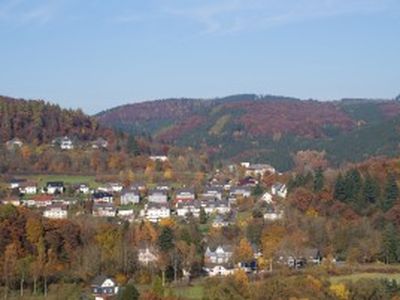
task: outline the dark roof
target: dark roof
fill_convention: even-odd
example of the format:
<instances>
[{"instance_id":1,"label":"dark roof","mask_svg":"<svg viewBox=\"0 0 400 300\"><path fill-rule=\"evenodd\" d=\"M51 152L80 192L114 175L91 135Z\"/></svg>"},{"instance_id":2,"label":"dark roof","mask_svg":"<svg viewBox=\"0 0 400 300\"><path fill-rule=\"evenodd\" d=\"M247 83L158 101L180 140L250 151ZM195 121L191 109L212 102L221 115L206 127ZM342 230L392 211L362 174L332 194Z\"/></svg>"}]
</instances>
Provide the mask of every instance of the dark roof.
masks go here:
<instances>
[{"instance_id":1,"label":"dark roof","mask_svg":"<svg viewBox=\"0 0 400 300\"><path fill-rule=\"evenodd\" d=\"M110 277L108 277L104 275L99 275L95 277L92 281L92 285L95 286L101 286L104 282L104 281L108 279Z\"/></svg>"},{"instance_id":2,"label":"dark roof","mask_svg":"<svg viewBox=\"0 0 400 300\"><path fill-rule=\"evenodd\" d=\"M64 183L61 181L54 181L50 182L48 182L47 181L46 186L63 187Z\"/></svg>"}]
</instances>

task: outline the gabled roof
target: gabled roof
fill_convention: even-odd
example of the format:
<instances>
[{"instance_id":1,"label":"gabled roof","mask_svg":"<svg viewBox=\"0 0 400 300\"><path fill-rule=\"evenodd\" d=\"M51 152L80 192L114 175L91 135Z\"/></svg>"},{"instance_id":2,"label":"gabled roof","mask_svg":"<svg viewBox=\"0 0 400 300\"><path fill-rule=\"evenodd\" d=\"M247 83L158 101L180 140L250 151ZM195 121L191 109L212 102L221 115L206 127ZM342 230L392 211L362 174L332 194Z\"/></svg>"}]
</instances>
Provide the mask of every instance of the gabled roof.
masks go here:
<instances>
[{"instance_id":1,"label":"gabled roof","mask_svg":"<svg viewBox=\"0 0 400 300\"><path fill-rule=\"evenodd\" d=\"M114 283L114 280L113 279L104 275L99 275L95 277L92 281L92 286L101 286L105 281L109 279L110 281L111 279Z\"/></svg>"}]
</instances>

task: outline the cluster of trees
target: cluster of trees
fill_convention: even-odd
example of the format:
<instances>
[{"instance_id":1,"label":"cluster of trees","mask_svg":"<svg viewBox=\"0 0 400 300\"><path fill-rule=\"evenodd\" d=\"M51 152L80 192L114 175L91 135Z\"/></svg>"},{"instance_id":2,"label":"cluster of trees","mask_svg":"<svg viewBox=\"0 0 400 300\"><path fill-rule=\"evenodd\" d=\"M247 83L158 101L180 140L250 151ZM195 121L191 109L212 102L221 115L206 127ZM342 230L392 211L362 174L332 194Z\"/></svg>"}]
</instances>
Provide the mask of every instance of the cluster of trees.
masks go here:
<instances>
[{"instance_id":1,"label":"cluster of trees","mask_svg":"<svg viewBox=\"0 0 400 300\"><path fill-rule=\"evenodd\" d=\"M3 143L16 137L20 138L25 142L37 145L45 143L50 143L55 137L67 135L77 137L83 141L89 141L101 136L113 140L113 133L111 130L101 129L97 121L86 115L80 110L69 110L60 108L59 106L41 101L31 101L15 99L0 96L0 141Z\"/></svg>"},{"instance_id":2,"label":"cluster of trees","mask_svg":"<svg viewBox=\"0 0 400 300\"><path fill-rule=\"evenodd\" d=\"M397 299L400 292L400 288L396 281L373 279L360 279L356 281L345 281L337 283L332 283L328 280L328 276L322 272L317 273L309 272L301 276L279 275L269 277L266 279L255 282L250 282L245 274L238 272L232 276L222 279L212 279L207 282L208 289L206 289L204 299L211 300L226 300L230 299L239 300L250 299L254 300L297 299L329 299L333 300L364 299L376 300L385 299Z\"/></svg>"}]
</instances>

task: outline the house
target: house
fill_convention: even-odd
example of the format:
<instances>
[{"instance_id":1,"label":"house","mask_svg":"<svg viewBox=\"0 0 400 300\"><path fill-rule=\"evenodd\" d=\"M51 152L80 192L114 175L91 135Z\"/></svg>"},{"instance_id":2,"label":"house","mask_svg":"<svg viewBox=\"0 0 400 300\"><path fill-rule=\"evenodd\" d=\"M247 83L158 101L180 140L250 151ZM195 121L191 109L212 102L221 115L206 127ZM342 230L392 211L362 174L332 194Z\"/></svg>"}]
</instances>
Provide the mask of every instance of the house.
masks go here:
<instances>
[{"instance_id":1,"label":"house","mask_svg":"<svg viewBox=\"0 0 400 300\"><path fill-rule=\"evenodd\" d=\"M140 195L138 190L134 188L130 187L122 190L120 200L121 205L136 204L138 204L140 201Z\"/></svg>"},{"instance_id":2,"label":"house","mask_svg":"<svg viewBox=\"0 0 400 300\"><path fill-rule=\"evenodd\" d=\"M272 221L274 221L279 220L283 218L283 211L276 208L275 206L269 205L266 210L266 211L263 216L265 220Z\"/></svg>"},{"instance_id":3,"label":"house","mask_svg":"<svg viewBox=\"0 0 400 300\"><path fill-rule=\"evenodd\" d=\"M191 201L179 202L176 205L176 211L177 215L181 217L185 217L191 214L192 215L195 217L199 217L200 215L201 204L199 201L193 200L189 200Z\"/></svg>"},{"instance_id":4,"label":"house","mask_svg":"<svg viewBox=\"0 0 400 300\"><path fill-rule=\"evenodd\" d=\"M167 183L158 183L156 187L154 188L157 190L166 191L167 193L170 189L170 185Z\"/></svg>"},{"instance_id":5,"label":"house","mask_svg":"<svg viewBox=\"0 0 400 300\"><path fill-rule=\"evenodd\" d=\"M200 197L205 198L213 199L218 200L222 200L223 188L219 187L209 186L211 187L207 187L200 195Z\"/></svg>"},{"instance_id":6,"label":"house","mask_svg":"<svg viewBox=\"0 0 400 300\"><path fill-rule=\"evenodd\" d=\"M227 245L220 245L215 248L207 247L206 251L204 255L204 271L210 276L224 276L233 274L235 270L234 266L232 262L233 248Z\"/></svg>"},{"instance_id":7,"label":"house","mask_svg":"<svg viewBox=\"0 0 400 300\"><path fill-rule=\"evenodd\" d=\"M23 142L18 138L13 138L13 139L6 142L6 148L9 150L13 150L17 148L21 148L23 146Z\"/></svg>"},{"instance_id":8,"label":"house","mask_svg":"<svg viewBox=\"0 0 400 300\"><path fill-rule=\"evenodd\" d=\"M201 205L206 213L207 214L226 214L232 211L228 200L224 200L218 201L219 200L215 201L201 201Z\"/></svg>"},{"instance_id":9,"label":"house","mask_svg":"<svg viewBox=\"0 0 400 300\"><path fill-rule=\"evenodd\" d=\"M9 188L12 189L16 189L21 187L23 183L24 183L28 180L24 179L14 178L9 181Z\"/></svg>"},{"instance_id":10,"label":"house","mask_svg":"<svg viewBox=\"0 0 400 300\"><path fill-rule=\"evenodd\" d=\"M45 188L46 193L49 194L62 194L64 191L64 183L60 181L55 181L53 182L47 182Z\"/></svg>"},{"instance_id":11,"label":"house","mask_svg":"<svg viewBox=\"0 0 400 300\"><path fill-rule=\"evenodd\" d=\"M148 201L154 203L167 203L168 199L167 194L165 191L157 189L155 189L150 191L148 197Z\"/></svg>"},{"instance_id":12,"label":"house","mask_svg":"<svg viewBox=\"0 0 400 300\"><path fill-rule=\"evenodd\" d=\"M65 136L66 137L61 138L60 143L60 148L63 150L72 150L74 147L74 145L72 141L69 137Z\"/></svg>"},{"instance_id":13,"label":"house","mask_svg":"<svg viewBox=\"0 0 400 300\"><path fill-rule=\"evenodd\" d=\"M175 203L182 202L191 201L195 199L195 193L193 188L186 188L182 189L178 189L176 192L175 199Z\"/></svg>"},{"instance_id":14,"label":"house","mask_svg":"<svg viewBox=\"0 0 400 300\"><path fill-rule=\"evenodd\" d=\"M104 186L98 187L98 190L103 192L114 193L118 193L122 191L123 189L123 185L119 183L108 183Z\"/></svg>"},{"instance_id":15,"label":"house","mask_svg":"<svg viewBox=\"0 0 400 300\"><path fill-rule=\"evenodd\" d=\"M64 205L53 204L46 207L43 213L43 216L50 219L66 219L68 214L67 207Z\"/></svg>"},{"instance_id":16,"label":"house","mask_svg":"<svg viewBox=\"0 0 400 300\"><path fill-rule=\"evenodd\" d=\"M131 209L118 208L117 213L118 217L126 221L131 222L134 220L134 211L135 210Z\"/></svg>"},{"instance_id":17,"label":"house","mask_svg":"<svg viewBox=\"0 0 400 300\"><path fill-rule=\"evenodd\" d=\"M308 264L319 264L321 263L323 258L321 253L319 249L313 248L306 248L299 250L296 254L291 252L285 253L280 253L278 256L278 262L282 264L284 264L291 268L300 269L298 268L303 268Z\"/></svg>"},{"instance_id":18,"label":"house","mask_svg":"<svg viewBox=\"0 0 400 300\"><path fill-rule=\"evenodd\" d=\"M117 210L114 204L110 203L95 203L93 206L92 212L93 216L98 217L115 217L117 212Z\"/></svg>"},{"instance_id":19,"label":"house","mask_svg":"<svg viewBox=\"0 0 400 300\"><path fill-rule=\"evenodd\" d=\"M278 182L279 183L275 183L271 188L271 194L274 195L278 196L282 198L286 198L287 194L287 189L286 185Z\"/></svg>"},{"instance_id":20,"label":"house","mask_svg":"<svg viewBox=\"0 0 400 300\"><path fill-rule=\"evenodd\" d=\"M99 137L99 138L91 143L92 148L95 149L107 149L108 145L108 141L101 137Z\"/></svg>"},{"instance_id":21,"label":"house","mask_svg":"<svg viewBox=\"0 0 400 300\"><path fill-rule=\"evenodd\" d=\"M241 197L246 198L251 196L251 188L246 186L241 186L243 187L237 187L232 189L230 193L230 196L235 197Z\"/></svg>"},{"instance_id":22,"label":"house","mask_svg":"<svg viewBox=\"0 0 400 300\"><path fill-rule=\"evenodd\" d=\"M143 182L137 182L131 185L132 190L133 189L136 189L141 192L142 192L146 190L146 184Z\"/></svg>"},{"instance_id":23,"label":"house","mask_svg":"<svg viewBox=\"0 0 400 300\"><path fill-rule=\"evenodd\" d=\"M31 181L26 181L28 182L22 182L24 183L20 184L19 190L21 194L28 195L32 195L37 193L37 187L36 183L35 183Z\"/></svg>"},{"instance_id":24,"label":"house","mask_svg":"<svg viewBox=\"0 0 400 300\"><path fill-rule=\"evenodd\" d=\"M0 201L0 203L6 205L6 204L10 204L14 206L20 206L21 204L21 202L19 198L15 198L11 197L13 198L6 198Z\"/></svg>"},{"instance_id":25,"label":"house","mask_svg":"<svg viewBox=\"0 0 400 300\"><path fill-rule=\"evenodd\" d=\"M257 186L258 183L259 185L259 181L256 179L250 176L246 176L246 177L242 179L238 182L238 186L243 187L253 187Z\"/></svg>"},{"instance_id":26,"label":"house","mask_svg":"<svg viewBox=\"0 0 400 300\"><path fill-rule=\"evenodd\" d=\"M151 222L156 223L160 221L162 219L169 218L170 216L170 209L168 205L168 203L163 203L149 202L145 207L145 218L147 219Z\"/></svg>"},{"instance_id":27,"label":"house","mask_svg":"<svg viewBox=\"0 0 400 300\"><path fill-rule=\"evenodd\" d=\"M149 157L150 160L155 161L165 162L168 161L168 157L165 155L153 155Z\"/></svg>"},{"instance_id":28,"label":"house","mask_svg":"<svg viewBox=\"0 0 400 300\"><path fill-rule=\"evenodd\" d=\"M226 216L220 215L218 213L212 222L212 227L216 228L220 228L228 226L232 224L232 222Z\"/></svg>"},{"instance_id":29,"label":"house","mask_svg":"<svg viewBox=\"0 0 400 300\"><path fill-rule=\"evenodd\" d=\"M52 205L54 200L53 196L44 194L40 194L42 195L36 195L31 198L26 200L22 200L23 204L28 207L38 207L38 208L42 207L46 207Z\"/></svg>"},{"instance_id":30,"label":"house","mask_svg":"<svg viewBox=\"0 0 400 300\"><path fill-rule=\"evenodd\" d=\"M269 204L273 203L272 202L272 196L269 192L265 192L261 197L260 200L265 202Z\"/></svg>"},{"instance_id":31,"label":"house","mask_svg":"<svg viewBox=\"0 0 400 300\"><path fill-rule=\"evenodd\" d=\"M158 256L157 252L154 248L142 245L142 246L138 248L138 261L140 264L148 266L150 264L156 263L158 260Z\"/></svg>"},{"instance_id":32,"label":"house","mask_svg":"<svg viewBox=\"0 0 400 300\"><path fill-rule=\"evenodd\" d=\"M86 184L79 184L78 188L77 189L78 192L82 194L86 194L85 195L90 193L90 189L88 185Z\"/></svg>"},{"instance_id":33,"label":"house","mask_svg":"<svg viewBox=\"0 0 400 300\"><path fill-rule=\"evenodd\" d=\"M97 191L92 194L92 198L94 203L112 203L113 201L113 195L107 192Z\"/></svg>"},{"instance_id":34,"label":"house","mask_svg":"<svg viewBox=\"0 0 400 300\"><path fill-rule=\"evenodd\" d=\"M246 166L245 175L248 176L259 176L263 177L266 173L273 174L276 172L275 168L274 168L268 164L246 164L247 168Z\"/></svg>"},{"instance_id":35,"label":"house","mask_svg":"<svg viewBox=\"0 0 400 300\"><path fill-rule=\"evenodd\" d=\"M118 294L118 292L119 288L114 280L108 277L101 275L103 276L98 276L93 280L91 286L93 296L94 294L95 300L105 300Z\"/></svg>"}]
</instances>

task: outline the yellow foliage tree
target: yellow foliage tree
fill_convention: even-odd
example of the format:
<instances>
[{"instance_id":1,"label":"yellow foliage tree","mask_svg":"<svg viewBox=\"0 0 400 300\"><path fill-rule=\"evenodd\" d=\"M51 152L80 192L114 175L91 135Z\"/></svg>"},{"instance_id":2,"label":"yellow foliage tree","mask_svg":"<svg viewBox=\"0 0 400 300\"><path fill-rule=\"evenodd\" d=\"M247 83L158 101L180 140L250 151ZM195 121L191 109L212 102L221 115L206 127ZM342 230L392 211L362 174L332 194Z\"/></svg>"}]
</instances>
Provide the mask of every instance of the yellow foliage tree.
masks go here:
<instances>
[{"instance_id":1,"label":"yellow foliage tree","mask_svg":"<svg viewBox=\"0 0 400 300\"><path fill-rule=\"evenodd\" d=\"M272 267L273 259L276 253L285 234L285 228L279 225L273 225L264 230L261 241L262 243L263 255L265 259L269 261L269 265L270 271L272 271Z\"/></svg>"},{"instance_id":2,"label":"yellow foliage tree","mask_svg":"<svg viewBox=\"0 0 400 300\"><path fill-rule=\"evenodd\" d=\"M350 296L350 294L345 284L341 283L336 283L338 284L332 284L330 287L331 292L340 300L348 300Z\"/></svg>"},{"instance_id":3,"label":"yellow foliage tree","mask_svg":"<svg viewBox=\"0 0 400 300\"><path fill-rule=\"evenodd\" d=\"M236 263L245 262L249 262L254 259L254 255L253 250L250 243L249 243L247 239L243 238L243 240L242 238L234 251L234 259Z\"/></svg>"}]
</instances>

